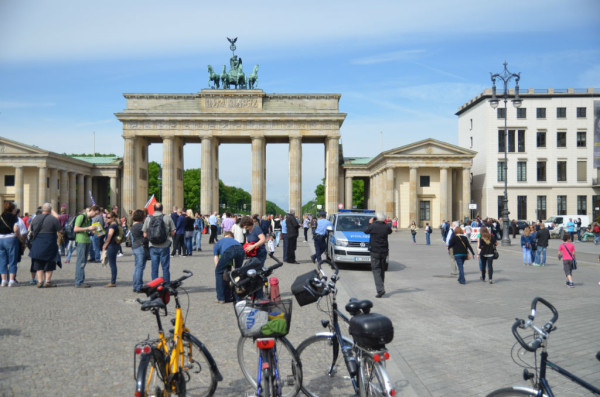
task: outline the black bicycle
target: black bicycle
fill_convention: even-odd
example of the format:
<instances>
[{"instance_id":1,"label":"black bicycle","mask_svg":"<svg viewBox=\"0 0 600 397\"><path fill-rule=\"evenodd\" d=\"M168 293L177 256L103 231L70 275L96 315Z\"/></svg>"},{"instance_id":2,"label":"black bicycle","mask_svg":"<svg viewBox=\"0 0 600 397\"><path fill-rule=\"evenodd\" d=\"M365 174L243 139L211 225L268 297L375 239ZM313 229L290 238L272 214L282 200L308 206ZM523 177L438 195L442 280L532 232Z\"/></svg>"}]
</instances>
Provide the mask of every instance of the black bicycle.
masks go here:
<instances>
[{"instance_id":1,"label":"black bicycle","mask_svg":"<svg viewBox=\"0 0 600 397\"><path fill-rule=\"evenodd\" d=\"M512 327L512 332L520 346L527 351L532 352L536 354L538 349L542 347L540 366L535 366L534 374L527 369L523 370L523 379L532 383L532 387L524 386L515 386L499 389L488 394L489 397L532 396L555 397L546 377L546 370L549 368L595 394L600 396L600 389L579 378L573 374L554 363L548 360L548 355L547 348L549 335L555 328L555 324L558 318L558 313L555 307L543 298L537 297L533 299L531 306L531 313L526 320L517 318ZM546 306L552 313L552 319L541 327L536 326L534 323L537 311L536 305L539 302ZM528 343L518 331L523 329L533 328L533 339ZM600 361L600 351L595 357Z\"/></svg>"}]
</instances>

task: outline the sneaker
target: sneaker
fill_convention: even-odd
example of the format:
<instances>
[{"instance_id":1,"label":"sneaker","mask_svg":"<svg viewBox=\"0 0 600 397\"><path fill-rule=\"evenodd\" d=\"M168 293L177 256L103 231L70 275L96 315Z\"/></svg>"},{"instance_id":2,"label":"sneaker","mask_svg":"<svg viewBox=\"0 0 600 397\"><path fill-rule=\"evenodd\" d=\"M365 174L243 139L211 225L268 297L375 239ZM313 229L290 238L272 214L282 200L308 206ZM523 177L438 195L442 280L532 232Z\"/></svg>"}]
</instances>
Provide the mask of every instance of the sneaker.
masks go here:
<instances>
[{"instance_id":1,"label":"sneaker","mask_svg":"<svg viewBox=\"0 0 600 397\"><path fill-rule=\"evenodd\" d=\"M57 285L51 282L45 282L44 284L44 288L53 288L57 287Z\"/></svg>"},{"instance_id":2,"label":"sneaker","mask_svg":"<svg viewBox=\"0 0 600 397\"><path fill-rule=\"evenodd\" d=\"M37 285L37 280L33 279L31 279L29 283L29 285Z\"/></svg>"},{"instance_id":3,"label":"sneaker","mask_svg":"<svg viewBox=\"0 0 600 397\"><path fill-rule=\"evenodd\" d=\"M64 263L68 263L66 264L70 263L70 260L65 260Z\"/></svg>"},{"instance_id":4,"label":"sneaker","mask_svg":"<svg viewBox=\"0 0 600 397\"><path fill-rule=\"evenodd\" d=\"M37 283L37 288L44 288L44 283L42 282L38 284Z\"/></svg>"},{"instance_id":5,"label":"sneaker","mask_svg":"<svg viewBox=\"0 0 600 397\"><path fill-rule=\"evenodd\" d=\"M386 293L384 289L383 291L377 293L375 297L378 298L382 298L385 294Z\"/></svg>"},{"instance_id":6,"label":"sneaker","mask_svg":"<svg viewBox=\"0 0 600 397\"><path fill-rule=\"evenodd\" d=\"M494 284L493 280L489 280L489 284Z\"/></svg>"},{"instance_id":7,"label":"sneaker","mask_svg":"<svg viewBox=\"0 0 600 397\"><path fill-rule=\"evenodd\" d=\"M19 283L15 280L10 280L8 284L8 287L15 287L19 286Z\"/></svg>"},{"instance_id":8,"label":"sneaker","mask_svg":"<svg viewBox=\"0 0 600 397\"><path fill-rule=\"evenodd\" d=\"M1 285L0 283L0 287L7 287L8 285L8 281L6 280L2 280Z\"/></svg>"},{"instance_id":9,"label":"sneaker","mask_svg":"<svg viewBox=\"0 0 600 397\"><path fill-rule=\"evenodd\" d=\"M81 283L83 284L75 285L75 288L90 288L91 286L92 285L85 283Z\"/></svg>"},{"instance_id":10,"label":"sneaker","mask_svg":"<svg viewBox=\"0 0 600 397\"><path fill-rule=\"evenodd\" d=\"M574 283L572 282L568 282L567 285L568 287L573 288L574 288Z\"/></svg>"},{"instance_id":11,"label":"sneaker","mask_svg":"<svg viewBox=\"0 0 600 397\"><path fill-rule=\"evenodd\" d=\"M121 253L118 253L117 256L118 257L122 257L125 256Z\"/></svg>"},{"instance_id":12,"label":"sneaker","mask_svg":"<svg viewBox=\"0 0 600 397\"><path fill-rule=\"evenodd\" d=\"M109 284L105 285L105 288L111 288L116 287L116 284L112 283L107 283Z\"/></svg>"},{"instance_id":13,"label":"sneaker","mask_svg":"<svg viewBox=\"0 0 600 397\"><path fill-rule=\"evenodd\" d=\"M534 262L533 266L538 267L543 266L541 264L535 263Z\"/></svg>"}]
</instances>

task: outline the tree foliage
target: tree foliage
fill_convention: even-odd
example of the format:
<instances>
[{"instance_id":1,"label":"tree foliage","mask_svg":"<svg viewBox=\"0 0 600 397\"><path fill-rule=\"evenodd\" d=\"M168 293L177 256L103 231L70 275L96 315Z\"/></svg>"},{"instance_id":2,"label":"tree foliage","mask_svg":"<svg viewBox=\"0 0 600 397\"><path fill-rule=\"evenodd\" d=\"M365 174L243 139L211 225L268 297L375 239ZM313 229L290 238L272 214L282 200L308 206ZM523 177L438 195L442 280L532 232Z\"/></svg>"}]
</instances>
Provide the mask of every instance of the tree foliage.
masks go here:
<instances>
[{"instance_id":1,"label":"tree foliage","mask_svg":"<svg viewBox=\"0 0 600 397\"><path fill-rule=\"evenodd\" d=\"M365 209L364 204L364 179L353 179L353 189L352 193L353 197L352 208L356 207L358 209Z\"/></svg>"}]
</instances>

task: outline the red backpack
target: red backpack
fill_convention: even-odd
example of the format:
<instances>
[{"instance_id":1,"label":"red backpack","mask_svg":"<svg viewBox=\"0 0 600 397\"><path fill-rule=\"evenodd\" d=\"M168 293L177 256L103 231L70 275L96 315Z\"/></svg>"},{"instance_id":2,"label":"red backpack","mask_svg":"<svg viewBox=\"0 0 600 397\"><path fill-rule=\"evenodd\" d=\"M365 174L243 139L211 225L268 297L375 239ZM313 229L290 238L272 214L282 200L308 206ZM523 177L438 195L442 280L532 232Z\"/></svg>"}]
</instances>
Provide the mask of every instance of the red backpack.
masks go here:
<instances>
[{"instance_id":1,"label":"red backpack","mask_svg":"<svg viewBox=\"0 0 600 397\"><path fill-rule=\"evenodd\" d=\"M595 224L593 230L593 232L597 234L598 233L600 233L600 226L597 224Z\"/></svg>"}]
</instances>

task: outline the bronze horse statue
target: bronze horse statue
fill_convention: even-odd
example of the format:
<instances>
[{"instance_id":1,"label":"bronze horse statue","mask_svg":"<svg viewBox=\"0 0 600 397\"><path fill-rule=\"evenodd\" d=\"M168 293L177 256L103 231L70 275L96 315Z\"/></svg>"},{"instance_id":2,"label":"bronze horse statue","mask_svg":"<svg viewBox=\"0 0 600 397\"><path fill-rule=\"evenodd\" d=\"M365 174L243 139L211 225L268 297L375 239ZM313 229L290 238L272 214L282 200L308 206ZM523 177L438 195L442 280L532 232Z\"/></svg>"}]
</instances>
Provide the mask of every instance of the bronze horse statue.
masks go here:
<instances>
[{"instance_id":1,"label":"bronze horse statue","mask_svg":"<svg viewBox=\"0 0 600 397\"><path fill-rule=\"evenodd\" d=\"M220 87L220 76L214 72L214 71L211 65L208 65L209 81L209 88L212 81L217 89Z\"/></svg>"},{"instance_id":2,"label":"bronze horse statue","mask_svg":"<svg viewBox=\"0 0 600 397\"><path fill-rule=\"evenodd\" d=\"M255 65L253 70L251 74L248 77L248 88L250 89L254 89L258 76L258 71L259 65Z\"/></svg>"},{"instance_id":3,"label":"bronze horse statue","mask_svg":"<svg viewBox=\"0 0 600 397\"><path fill-rule=\"evenodd\" d=\"M236 90L237 88L245 89L247 85L246 77L242 69L241 62L237 68L231 69L227 74L225 64L223 67L223 72L221 76L221 81L223 85L223 88L227 89L230 88L230 85L234 85Z\"/></svg>"}]
</instances>

